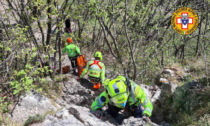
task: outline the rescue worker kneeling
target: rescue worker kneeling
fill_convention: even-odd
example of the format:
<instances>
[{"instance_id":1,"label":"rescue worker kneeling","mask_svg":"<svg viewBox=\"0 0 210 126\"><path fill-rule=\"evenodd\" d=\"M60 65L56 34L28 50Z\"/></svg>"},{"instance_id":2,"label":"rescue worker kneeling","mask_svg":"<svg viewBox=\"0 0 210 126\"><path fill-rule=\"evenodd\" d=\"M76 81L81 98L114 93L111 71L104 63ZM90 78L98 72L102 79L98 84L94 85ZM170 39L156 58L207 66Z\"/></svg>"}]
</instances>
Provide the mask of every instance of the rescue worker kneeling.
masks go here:
<instances>
[{"instance_id":1,"label":"rescue worker kneeling","mask_svg":"<svg viewBox=\"0 0 210 126\"><path fill-rule=\"evenodd\" d=\"M152 104L140 86L138 85L133 81L123 76L118 76L118 77L112 80L108 79L104 82L105 91L102 92L91 105L91 112L97 117L102 119L106 118L104 113L102 109L102 107L108 104L108 108L105 112L109 114L120 124L121 124L124 118L119 119L119 112L120 110L124 110L124 114L131 116L133 116L136 118L142 118L146 121L150 121L149 116L150 118L153 109L153 105Z\"/></svg>"},{"instance_id":2,"label":"rescue worker kneeling","mask_svg":"<svg viewBox=\"0 0 210 126\"><path fill-rule=\"evenodd\" d=\"M84 75L89 71L89 77L90 81L94 84L93 87L95 89L99 89L100 87L100 81L103 85L104 84L105 76L105 65L101 62L102 60L102 53L100 51L96 51L94 55L93 55L95 58L96 59L88 62L86 67L82 73L80 77L79 79L78 77L78 81L81 77L82 79Z\"/></svg>"}]
</instances>

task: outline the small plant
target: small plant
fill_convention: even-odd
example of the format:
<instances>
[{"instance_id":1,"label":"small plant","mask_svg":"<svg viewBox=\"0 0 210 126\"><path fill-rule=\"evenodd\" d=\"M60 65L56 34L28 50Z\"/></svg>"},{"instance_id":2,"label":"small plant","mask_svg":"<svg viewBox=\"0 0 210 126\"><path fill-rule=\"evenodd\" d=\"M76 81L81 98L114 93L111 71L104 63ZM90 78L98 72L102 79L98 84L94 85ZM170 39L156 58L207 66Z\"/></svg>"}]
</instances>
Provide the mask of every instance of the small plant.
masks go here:
<instances>
[{"instance_id":1,"label":"small plant","mask_svg":"<svg viewBox=\"0 0 210 126\"><path fill-rule=\"evenodd\" d=\"M67 81L68 80L68 76L62 75L58 75L60 76L57 76L53 79L57 82Z\"/></svg>"},{"instance_id":2,"label":"small plant","mask_svg":"<svg viewBox=\"0 0 210 126\"><path fill-rule=\"evenodd\" d=\"M36 116L29 116L29 118L25 121L24 126L28 126L32 124L40 122L44 120L44 117L38 114L34 115Z\"/></svg>"},{"instance_id":3,"label":"small plant","mask_svg":"<svg viewBox=\"0 0 210 126\"><path fill-rule=\"evenodd\" d=\"M5 113L9 111L8 107L11 103L7 101L6 102L6 97L0 97L0 113Z\"/></svg>"},{"instance_id":4,"label":"small plant","mask_svg":"<svg viewBox=\"0 0 210 126\"><path fill-rule=\"evenodd\" d=\"M59 96L61 93L63 88L61 84L59 83L62 81L64 80L62 79L67 80L65 79L66 77L64 76L60 76L56 77L52 80L48 78L44 78L40 79L40 82L37 86L37 87L42 89L42 91L40 92L44 93L42 94L50 98L52 98L52 100L55 100L56 99L55 96Z\"/></svg>"}]
</instances>

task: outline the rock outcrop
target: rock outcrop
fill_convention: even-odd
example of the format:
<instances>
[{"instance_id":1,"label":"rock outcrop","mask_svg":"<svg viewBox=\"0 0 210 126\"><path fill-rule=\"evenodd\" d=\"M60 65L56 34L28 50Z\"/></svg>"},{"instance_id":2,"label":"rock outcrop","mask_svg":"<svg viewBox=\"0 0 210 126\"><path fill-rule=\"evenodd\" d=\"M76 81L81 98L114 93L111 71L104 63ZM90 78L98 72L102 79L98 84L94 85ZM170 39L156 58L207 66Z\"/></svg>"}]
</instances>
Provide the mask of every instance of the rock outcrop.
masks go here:
<instances>
[{"instance_id":1,"label":"rock outcrop","mask_svg":"<svg viewBox=\"0 0 210 126\"><path fill-rule=\"evenodd\" d=\"M49 78L47 78L48 82L53 84L58 83L62 88L61 92L60 97L53 101L42 95L34 92L23 97L19 104L16 108L13 113L13 119L20 122L23 122L27 120L29 116L32 116L36 114L45 115L43 120L40 122L35 122L34 126L49 126L53 125L64 126L75 126L73 125L90 126L100 125L103 126L110 126L117 125L116 121L109 115L106 121L96 118L90 111L90 107L92 103L99 94L104 90L103 87L96 91L92 89L92 83L85 79L81 79L79 83L75 78L77 77L67 73L64 77L69 78L59 82L54 82ZM210 88L205 85L205 82L199 81L194 81L189 83L182 86L178 86L172 83L169 78L166 79L169 81L165 81L159 86L155 85L149 86L141 84L140 85L147 95L153 104L154 107L153 112L151 119L153 122L147 123L140 118L136 118L130 117L124 120L122 123L123 126L136 126L140 125L157 126L153 121L164 126L170 126L170 124L164 122L174 123L180 119L180 115L183 113L193 114L202 107L204 108L210 104L209 101L210 93L209 95ZM170 73L171 71L167 70L168 73L172 78L178 74L175 72ZM51 110L51 114L47 113ZM209 115L205 111L204 114ZM210 109L206 109L207 111Z\"/></svg>"},{"instance_id":2,"label":"rock outcrop","mask_svg":"<svg viewBox=\"0 0 210 126\"><path fill-rule=\"evenodd\" d=\"M183 115L186 114L195 114L198 110L203 112L198 112L206 114L205 110L209 111L208 107L210 103L210 99L209 101L210 95L210 88L206 86L206 83L201 81L193 81L181 86L177 87L173 93L172 88L169 84L163 84L162 87L160 97L154 104L153 119L156 123L160 123L164 120L171 123L175 123L176 121L181 120Z\"/></svg>"},{"instance_id":3,"label":"rock outcrop","mask_svg":"<svg viewBox=\"0 0 210 126\"><path fill-rule=\"evenodd\" d=\"M42 123L37 123L33 126L100 126L113 126L114 124L109 123L111 122L101 120L97 118L92 114L90 112L89 108L79 106L71 104L69 105L63 109L59 111L53 115L47 115Z\"/></svg>"},{"instance_id":4,"label":"rock outcrop","mask_svg":"<svg viewBox=\"0 0 210 126\"><path fill-rule=\"evenodd\" d=\"M187 114L191 114L197 110L203 107L208 106L209 102L207 102L208 97L210 97L208 93L209 89L209 88L205 86L206 82L201 81L202 79L201 80L193 81L189 83L186 84L185 78L190 75L189 74L187 69L183 69L180 67L174 66L170 66L172 67L165 67L162 73L157 77L156 82L156 83L161 90L158 99L154 100L152 100L153 104L154 107L152 116L152 120L157 123L160 124L164 121L172 123L174 123L182 118L181 115Z\"/></svg>"},{"instance_id":5,"label":"rock outcrop","mask_svg":"<svg viewBox=\"0 0 210 126\"><path fill-rule=\"evenodd\" d=\"M107 115L107 120L104 121L94 116L90 111L90 107L92 103L99 94L104 90L103 87L99 90L95 91L92 88L92 83L85 79L83 79L79 82L75 79L76 77L70 74L66 74L65 77L69 78L67 81L59 82L59 85L63 87L61 97L54 101L53 102L47 98L37 93L31 93L34 95L26 95L20 103L21 107L19 106L15 109L14 114L14 118L19 119L23 122L27 120L29 116L33 116L37 114L44 116L44 120L38 122L30 123L34 126L51 126L55 125L62 126L79 126L77 125L86 126L111 126L118 125L114 119L109 115ZM135 126L136 125L144 125L146 124L150 126L157 126L153 123L147 123L141 119L129 118L124 121L122 125L126 126L129 125ZM153 86L142 86L149 97L153 97L155 93L157 86L151 87ZM17 116L21 113L27 113L23 116ZM48 81L53 82L48 77ZM104 106L104 111L106 108ZM152 95L149 93L153 93Z\"/></svg>"},{"instance_id":6,"label":"rock outcrop","mask_svg":"<svg viewBox=\"0 0 210 126\"><path fill-rule=\"evenodd\" d=\"M25 95L26 96L21 96L19 103L20 104L17 104L13 112L12 113L12 120L19 123L23 122L27 120L29 116L33 116L37 114L43 115L48 112L51 111L56 111L61 107L57 104L52 104L52 102L46 97L40 94L35 92L32 92Z\"/></svg>"},{"instance_id":7,"label":"rock outcrop","mask_svg":"<svg viewBox=\"0 0 210 126\"><path fill-rule=\"evenodd\" d=\"M124 119L122 123L122 126L160 126L152 122L145 122L142 118L138 118L130 117L128 119Z\"/></svg>"}]
</instances>

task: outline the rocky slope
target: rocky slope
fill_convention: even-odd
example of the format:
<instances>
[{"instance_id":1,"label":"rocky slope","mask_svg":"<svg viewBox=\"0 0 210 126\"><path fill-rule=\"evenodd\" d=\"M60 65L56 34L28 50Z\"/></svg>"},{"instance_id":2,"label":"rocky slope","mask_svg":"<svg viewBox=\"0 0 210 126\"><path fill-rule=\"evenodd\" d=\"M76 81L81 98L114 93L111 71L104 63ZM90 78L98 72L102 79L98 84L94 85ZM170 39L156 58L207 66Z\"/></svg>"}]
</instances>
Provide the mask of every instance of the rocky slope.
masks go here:
<instances>
[{"instance_id":1,"label":"rocky slope","mask_svg":"<svg viewBox=\"0 0 210 126\"><path fill-rule=\"evenodd\" d=\"M22 97L20 103L16 108L13 113L13 120L17 122L25 122L29 116L34 117L38 114L41 116L45 116L43 120L37 122L31 123L34 126L72 126L76 125L95 126L110 126L118 124L109 115L106 121L97 118L92 114L90 112L90 106L95 98L97 96L103 91L103 87L97 91L92 90L92 85L87 79L82 79L80 82L76 81L75 76L71 74L66 74L65 77L70 79L68 81L64 81L59 83L63 88L60 97L53 101L46 97L40 94L33 92ZM132 117L124 120L122 125L130 125L134 126L139 125L157 125L154 123L147 123L140 119L136 119ZM53 81L48 78L47 81L49 82Z\"/></svg>"},{"instance_id":2,"label":"rocky slope","mask_svg":"<svg viewBox=\"0 0 210 126\"><path fill-rule=\"evenodd\" d=\"M154 107L152 119L157 123L162 123L164 121L169 122L173 124L180 125L187 125L191 124L198 125L206 125L210 124L210 119L206 119L206 117L209 117L210 109L210 88L208 85L207 87L207 82L206 78L197 79L192 81L185 78L189 78L189 74L187 69L180 68L174 67L166 67L163 72L159 77L157 80L159 81L155 83L160 87L161 91L160 95L157 100L153 103ZM198 121L200 121L200 117L204 118L204 116L206 120L201 123Z\"/></svg>"},{"instance_id":3,"label":"rocky slope","mask_svg":"<svg viewBox=\"0 0 210 126\"><path fill-rule=\"evenodd\" d=\"M86 79L82 79L79 83L75 78L77 77L69 73L69 74L57 76L62 78L59 80L52 80L48 77L46 78L46 82L42 85L51 83L51 86L56 85L60 86L57 90L61 89L59 96L54 93L48 94L41 94L33 92L22 97L21 101L13 112L12 120L19 123L28 122L34 126L67 126L78 125L93 126L97 125L102 126L108 126L117 125L114 119L110 116L108 116L107 120L103 121L97 118L92 114L90 112L90 107L95 98L104 90L103 87L96 91L92 89L92 84ZM178 70L167 68L163 72L159 78L157 85L148 86L140 83L140 85L151 100L154 106L153 113L151 119L155 122L164 126L171 126L166 122L175 123L180 120L180 116L182 119L184 114L195 114L198 110L202 121L209 123L210 120L205 119L209 117L208 112L210 109L207 107L210 105L209 96L210 87L206 87L205 82L199 81L188 83L182 86L176 85L171 77L179 79L187 75L183 70L182 76L177 73ZM144 122L142 119L136 119L132 117L124 120L122 125L136 126L143 125L156 126L157 124L151 122L149 123ZM39 120L32 121L38 115L43 118ZM178 125L184 125L186 124L180 123ZM31 123L29 120L32 118Z\"/></svg>"}]
</instances>

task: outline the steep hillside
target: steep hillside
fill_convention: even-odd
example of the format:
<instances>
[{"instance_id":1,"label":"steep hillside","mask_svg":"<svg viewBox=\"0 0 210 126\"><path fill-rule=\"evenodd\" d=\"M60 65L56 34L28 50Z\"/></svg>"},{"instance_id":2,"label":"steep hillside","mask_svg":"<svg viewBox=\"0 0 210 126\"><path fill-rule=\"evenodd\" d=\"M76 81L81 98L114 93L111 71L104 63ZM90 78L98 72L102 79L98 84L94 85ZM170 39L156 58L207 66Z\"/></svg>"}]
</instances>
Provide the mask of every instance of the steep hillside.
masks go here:
<instances>
[{"instance_id":1,"label":"steep hillside","mask_svg":"<svg viewBox=\"0 0 210 126\"><path fill-rule=\"evenodd\" d=\"M49 77L45 78L40 85L43 89L40 93L33 91L28 94L23 95L11 115L7 115L9 121L2 123L4 125L14 125L12 124L21 125L46 126L57 125L67 126L78 125L93 126L97 125L101 125L108 126L117 125L116 121L109 115L107 115L108 119L104 121L95 117L90 111L90 107L95 98L105 89L102 87L98 90L92 90L92 83L85 79L86 77L78 82L75 75L69 73L64 75L63 74L55 76L54 81ZM194 81L186 83L185 79L180 81L180 78L184 78L190 74L182 68L174 67L165 67L164 71L158 76L159 80L158 82L156 78L156 85L149 85L139 84L152 102L154 107L153 113L151 119L153 122L148 123L143 121L142 119L138 119L131 117L128 118L123 121L122 125L130 125L134 126L139 125L148 125L155 126L159 124L164 126L177 125L208 125L210 120L209 121L210 105L209 94L210 88L206 84L206 80L204 79ZM69 61L65 58L64 59L64 64ZM107 108L105 106L104 110Z\"/></svg>"},{"instance_id":2,"label":"steep hillside","mask_svg":"<svg viewBox=\"0 0 210 126\"><path fill-rule=\"evenodd\" d=\"M25 125L33 124L33 126L45 126L58 125L67 126L78 125L93 126L100 125L104 126L111 125L118 125L112 117L108 115L108 117L106 121L101 120L95 117L90 111L90 106L95 98L103 91L103 88L97 91L92 90L92 85L87 79L83 79L79 82L76 81L75 76L70 74L62 75L68 80L54 83L52 83L53 81L48 78L46 81L47 83L58 84L62 89L61 94L57 95L52 93L53 90L47 92L50 94L41 94L34 92L29 93L31 94L26 94L26 96L22 96L21 100L13 112L11 119L15 122L20 124L24 122ZM138 125L145 124L154 126L157 124L151 123L147 123L140 119L136 119L131 117L131 118L124 120L123 125ZM50 97L52 98L47 98L46 96Z\"/></svg>"}]
</instances>

